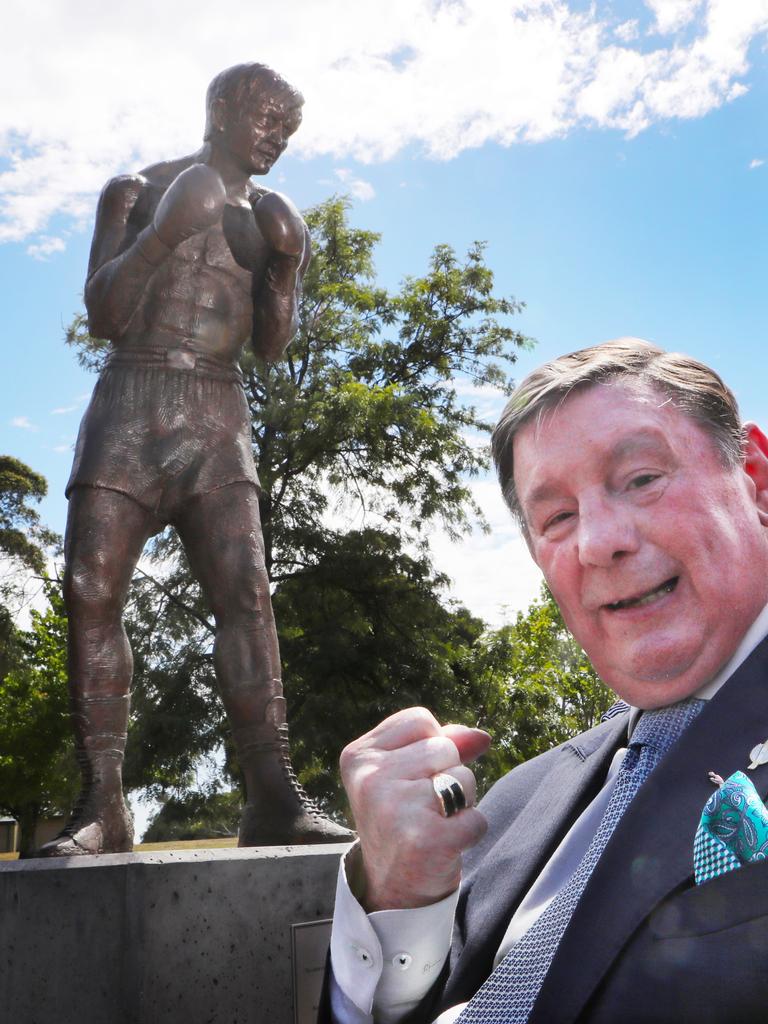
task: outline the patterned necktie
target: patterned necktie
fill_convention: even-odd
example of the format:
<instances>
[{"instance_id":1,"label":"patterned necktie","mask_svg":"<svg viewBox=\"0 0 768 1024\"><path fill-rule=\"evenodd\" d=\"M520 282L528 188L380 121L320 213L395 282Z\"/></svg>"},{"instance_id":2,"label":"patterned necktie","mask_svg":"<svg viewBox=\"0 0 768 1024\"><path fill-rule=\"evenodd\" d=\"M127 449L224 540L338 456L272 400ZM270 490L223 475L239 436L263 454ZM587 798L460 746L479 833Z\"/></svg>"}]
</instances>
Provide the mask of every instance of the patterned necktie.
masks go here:
<instances>
[{"instance_id":1,"label":"patterned necktie","mask_svg":"<svg viewBox=\"0 0 768 1024\"><path fill-rule=\"evenodd\" d=\"M525 1024L564 932L591 874L622 815L644 781L704 706L705 700L690 699L674 705L643 713L640 717L617 775L614 787L600 824L575 872L542 914L496 968L459 1016L456 1024Z\"/></svg>"}]
</instances>

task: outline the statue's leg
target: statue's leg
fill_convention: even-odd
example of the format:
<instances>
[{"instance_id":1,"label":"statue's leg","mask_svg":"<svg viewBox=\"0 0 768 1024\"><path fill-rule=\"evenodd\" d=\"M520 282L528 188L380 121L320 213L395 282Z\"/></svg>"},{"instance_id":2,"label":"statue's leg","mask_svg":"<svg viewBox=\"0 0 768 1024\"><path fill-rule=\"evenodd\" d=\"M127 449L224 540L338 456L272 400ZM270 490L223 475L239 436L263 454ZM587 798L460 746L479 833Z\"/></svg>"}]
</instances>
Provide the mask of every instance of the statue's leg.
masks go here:
<instances>
[{"instance_id":1,"label":"statue's leg","mask_svg":"<svg viewBox=\"0 0 768 1024\"><path fill-rule=\"evenodd\" d=\"M133 824L122 793L122 768L127 732L132 656L121 618L131 577L147 538L158 529L159 521L129 498L115 491L78 486L71 495L65 541L64 598L68 616L68 655L70 702L77 757L82 771L82 791L69 824L58 837L41 848L38 856L64 856L112 852L131 852L133 842Z\"/></svg>"},{"instance_id":2,"label":"statue's leg","mask_svg":"<svg viewBox=\"0 0 768 1024\"><path fill-rule=\"evenodd\" d=\"M238 482L190 501L176 523L191 565L212 608L216 624L214 656L216 674L245 781L247 798L240 827L239 846L351 841L352 833L320 814L298 784L290 762L285 707L281 681L279 652L264 556L257 492L252 485Z\"/></svg>"}]
</instances>

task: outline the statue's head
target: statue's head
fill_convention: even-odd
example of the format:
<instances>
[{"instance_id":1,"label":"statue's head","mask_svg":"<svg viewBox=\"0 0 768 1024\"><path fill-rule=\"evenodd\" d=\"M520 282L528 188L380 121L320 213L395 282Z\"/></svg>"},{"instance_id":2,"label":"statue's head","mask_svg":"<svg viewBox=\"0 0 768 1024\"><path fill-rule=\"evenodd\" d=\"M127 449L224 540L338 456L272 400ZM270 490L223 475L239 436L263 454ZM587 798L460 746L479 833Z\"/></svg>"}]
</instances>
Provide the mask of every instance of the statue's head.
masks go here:
<instances>
[{"instance_id":1,"label":"statue's head","mask_svg":"<svg viewBox=\"0 0 768 1024\"><path fill-rule=\"evenodd\" d=\"M249 174L266 174L285 148L288 139L297 129L301 121L303 96L275 71L265 65L257 63L246 63L233 66L219 73L209 85L206 98L206 122L204 140L212 145L225 147L240 162Z\"/></svg>"}]
</instances>

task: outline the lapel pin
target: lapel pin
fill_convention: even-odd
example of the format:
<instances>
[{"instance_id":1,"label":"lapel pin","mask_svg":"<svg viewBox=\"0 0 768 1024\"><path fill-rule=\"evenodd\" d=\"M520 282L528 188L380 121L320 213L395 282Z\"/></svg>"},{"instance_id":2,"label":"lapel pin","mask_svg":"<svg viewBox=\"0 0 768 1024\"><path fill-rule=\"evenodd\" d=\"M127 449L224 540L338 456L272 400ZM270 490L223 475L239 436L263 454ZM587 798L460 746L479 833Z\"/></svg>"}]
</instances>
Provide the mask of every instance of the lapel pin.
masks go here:
<instances>
[{"instance_id":1,"label":"lapel pin","mask_svg":"<svg viewBox=\"0 0 768 1024\"><path fill-rule=\"evenodd\" d=\"M752 749L750 753L751 762L747 768L753 770L763 764L768 763L768 739L761 744L759 744Z\"/></svg>"}]
</instances>

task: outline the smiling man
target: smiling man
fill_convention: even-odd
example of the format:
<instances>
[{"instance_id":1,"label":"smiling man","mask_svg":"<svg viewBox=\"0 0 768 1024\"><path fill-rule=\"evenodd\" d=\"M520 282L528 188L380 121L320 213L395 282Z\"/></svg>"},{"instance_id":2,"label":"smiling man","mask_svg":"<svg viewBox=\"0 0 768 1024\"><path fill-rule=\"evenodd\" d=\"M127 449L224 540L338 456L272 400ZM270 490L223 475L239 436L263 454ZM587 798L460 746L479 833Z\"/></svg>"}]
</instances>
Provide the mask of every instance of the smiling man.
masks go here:
<instances>
[{"instance_id":1,"label":"smiling man","mask_svg":"<svg viewBox=\"0 0 768 1024\"><path fill-rule=\"evenodd\" d=\"M208 89L204 145L196 153L108 181L99 202L85 293L91 334L112 341L112 349L82 423L67 493L70 503L66 534L64 591L69 623L69 684L77 754L83 774L83 792L68 827L40 853L61 856L132 850L132 823L123 799L121 772L126 740L132 659L121 617L131 576L147 539L172 523L216 619L214 664L246 786L247 801L240 827L239 845L340 841L351 834L320 815L298 785L290 763L278 649L260 523L258 481L253 462L250 415L237 362L247 341L264 361L281 358L295 331L301 282L311 255L307 227L289 199L251 183L251 175L266 175L301 122L302 96L264 64L241 64L219 73Z\"/></svg>"},{"instance_id":2,"label":"smiling man","mask_svg":"<svg viewBox=\"0 0 768 1024\"><path fill-rule=\"evenodd\" d=\"M467 765L489 742L484 732L438 723L426 709L404 709L346 748L341 765L360 838L340 870L326 1019L352 1024L368 1021L511 1022L612 1024L628 1022L726 1024L754 1019L768 1001L768 850L756 850L752 864L724 873L726 839L749 846L749 823L736 808L711 841L714 879L694 886L694 837L712 788L711 765L727 775L749 767L751 752L768 736L768 440L757 426L741 423L734 397L714 371L695 361L634 339L623 339L561 357L531 374L514 393L493 435L493 452L505 498L570 627L602 677L631 708L508 774L475 809L473 776ZM762 798L768 793L768 763L747 772Z\"/></svg>"}]
</instances>

